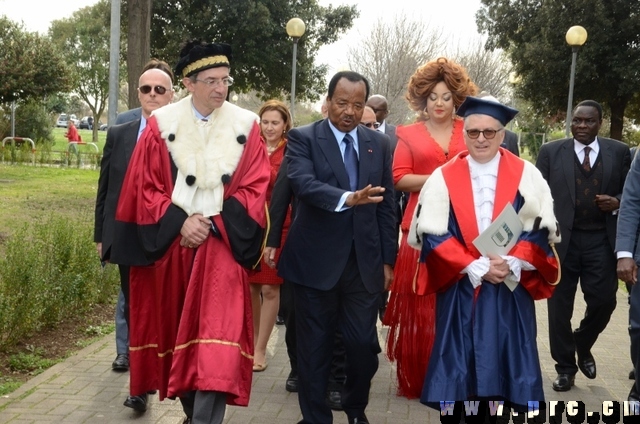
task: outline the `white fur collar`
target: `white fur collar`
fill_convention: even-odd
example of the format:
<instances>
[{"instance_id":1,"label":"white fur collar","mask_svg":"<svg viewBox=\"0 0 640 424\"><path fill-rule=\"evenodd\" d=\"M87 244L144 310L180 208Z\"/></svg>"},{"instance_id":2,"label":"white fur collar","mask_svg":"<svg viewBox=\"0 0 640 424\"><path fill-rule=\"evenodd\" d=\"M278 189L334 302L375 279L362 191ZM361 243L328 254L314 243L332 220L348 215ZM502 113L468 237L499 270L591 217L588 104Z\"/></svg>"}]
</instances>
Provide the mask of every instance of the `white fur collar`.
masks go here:
<instances>
[{"instance_id":1,"label":"white fur collar","mask_svg":"<svg viewBox=\"0 0 640 424\"><path fill-rule=\"evenodd\" d=\"M449 220L450 202L449 193L440 167L433 172L427 180L420 193L418 204L414 212L408 237L409 244L417 249L421 249L421 244L416 236L426 233L436 235L443 235L447 233ZM528 161L524 161L525 165L518 189L525 201L518 214L525 231L533 230L537 220L539 220L538 227L549 229L549 243L560 243L559 231L553 208L553 199L548 185L537 168Z\"/></svg>"},{"instance_id":2,"label":"white fur collar","mask_svg":"<svg viewBox=\"0 0 640 424\"><path fill-rule=\"evenodd\" d=\"M196 118L192 108L191 95L177 102L156 110L153 114L157 119L159 130L180 173L186 176L188 186L192 185L204 189L213 189L222 185L222 179L224 175L231 177L236 168L244 149L244 144L258 118L254 113L227 102L211 114L207 123L202 123Z\"/></svg>"}]
</instances>

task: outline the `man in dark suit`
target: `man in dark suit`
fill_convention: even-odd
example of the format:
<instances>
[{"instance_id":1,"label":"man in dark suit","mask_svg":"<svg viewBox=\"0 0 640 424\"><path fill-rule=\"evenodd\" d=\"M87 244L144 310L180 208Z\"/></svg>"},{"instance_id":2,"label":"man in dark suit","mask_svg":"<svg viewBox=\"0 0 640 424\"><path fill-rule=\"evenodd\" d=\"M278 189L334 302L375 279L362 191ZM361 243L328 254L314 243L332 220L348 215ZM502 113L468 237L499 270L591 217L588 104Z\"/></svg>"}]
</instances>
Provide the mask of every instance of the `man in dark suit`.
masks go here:
<instances>
[{"instance_id":1,"label":"man in dark suit","mask_svg":"<svg viewBox=\"0 0 640 424\"><path fill-rule=\"evenodd\" d=\"M508 150L515 155L519 157L518 137L516 133L505 129L505 134L504 141L500 146Z\"/></svg>"},{"instance_id":2,"label":"man in dark suit","mask_svg":"<svg viewBox=\"0 0 640 424\"><path fill-rule=\"evenodd\" d=\"M119 125L125 123L133 121L138 120L141 118L141 108L139 107L137 108L131 109L124 112L118 115L115 122L115 125Z\"/></svg>"},{"instance_id":3,"label":"man in dark suit","mask_svg":"<svg viewBox=\"0 0 640 424\"><path fill-rule=\"evenodd\" d=\"M602 122L602 108L596 101L587 100L578 104L574 110L571 125L573 137L544 144L540 150L536 165L549 184L554 200L555 213L560 225L562 241L556 246L561 265L561 280L554 294L548 301L550 352L556 363L557 379L552 383L555 391L569 391L573 385L578 368L588 378L596 378L596 365L591 349L600 333L604 330L616 305L617 278L616 273L616 258L614 252L618 210L624 183L630 164L629 147L619 141L597 136ZM587 308L578 328L572 334L571 321L578 280L581 285Z\"/></svg>"},{"instance_id":4,"label":"man in dark suit","mask_svg":"<svg viewBox=\"0 0 640 424\"><path fill-rule=\"evenodd\" d=\"M384 135L359 126L369 90L368 80L354 72L338 72L330 81L327 96L328 118L290 131L287 148L288 177L298 200L296 218L292 224L278 264L279 275L295 284L294 289L298 343L299 401L303 417L302 423L332 423L332 413L324 401L336 329L341 331L346 352L346 383L343 391L342 405L350 423L368 423L365 413L372 379L378 367L379 345L376 328L378 302L381 291L391 283L397 247L396 222L393 200L390 147Z\"/></svg>"},{"instance_id":5,"label":"man in dark suit","mask_svg":"<svg viewBox=\"0 0 640 424\"><path fill-rule=\"evenodd\" d=\"M296 206L296 200L287 175L287 161L283 160L273 189L269 208L270 224L271 224L264 251L265 262L272 268L276 267L275 258L277 249L281 248L283 225L291 206L291 220L295 220ZM293 283L285 280L281 289L281 310L285 323L286 330L285 335L285 341L291 369L285 383L285 389L290 392L298 392L298 380L296 322L294 291ZM334 410L342 410L341 402L342 390L345 381L344 370L345 354L341 335L338 331L334 347L330 375L328 382L327 394L325 400L327 405Z\"/></svg>"},{"instance_id":6,"label":"man in dark suit","mask_svg":"<svg viewBox=\"0 0 640 424\"><path fill-rule=\"evenodd\" d=\"M634 368L630 374L630 378L635 380L628 396L628 401L640 401L640 374L634 371L640 367L640 289L637 284L638 268L640 261L640 239L638 235L640 228L640 156L636 156L632 151L632 164L625 183L619 212L617 234L616 238L617 272L618 278L626 282L629 293L629 332L631 344L631 358Z\"/></svg>"},{"instance_id":7,"label":"man in dark suit","mask_svg":"<svg viewBox=\"0 0 640 424\"><path fill-rule=\"evenodd\" d=\"M117 257L112 248L114 241L114 228L116 209L126 171L132 154L139 136L146 125L146 121L152 111L169 103L173 99L172 74L168 64L165 69L159 68L151 68L144 71L139 80L138 94L141 105L141 118L123 124L110 127L107 133L107 138L102 157L95 212L94 239L98 253L102 261L107 262L119 263ZM129 266L119 265L124 318L128 328L128 308ZM146 410L147 396L143 394L139 396L129 396L125 402L126 406L142 412ZM118 350L116 359L112 365L114 369L129 368L128 347L125 352Z\"/></svg>"},{"instance_id":8,"label":"man in dark suit","mask_svg":"<svg viewBox=\"0 0 640 424\"><path fill-rule=\"evenodd\" d=\"M377 129L388 136L390 142L392 155L397 143L396 128L397 127L386 122L386 119L389 113L387 98L381 95L377 94L371 96L367 101L367 106L371 107L376 115L376 121L380 124Z\"/></svg>"},{"instance_id":9,"label":"man in dark suit","mask_svg":"<svg viewBox=\"0 0 640 424\"><path fill-rule=\"evenodd\" d=\"M128 371L129 367L129 357L128 353L129 345L129 337L127 320L125 318L125 301L124 294L121 289L116 306L115 321L115 327L116 347L117 355L112 364L113 371ZM114 125L118 125L130 122L135 121L140 125L141 119L142 108L138 107L119 114ZM171 68L166 62L156 59L152 59L144 65L141 75L150 69L160 69L169 75L173 84L174 77ZM155 109L157 105L150 105L151 110ZM128 164L130 156L130 152L126 159ZM141 125L139 134L145 126ZM119 186L121 185L122 180L120 179Z\"/></svg>"},{"instance_id":10,"label":"man in dark suit","mask_svg":"<svg viewBox=\"0 0 640 424\"><path fill-rule=\"evenodd\" d=\"M386 120L389 114L388 103L386 98L379 94L370 96L367 102L367 106L371 108L375 114L376 120L379 124L377 130L385 134L389 137L392 159L393 163L393 156L397 143L396 126L389 124ZM397 231L399 235L399 226L403 216L404 210L406 207L408 197L408 193L395 190L394 194L396 206L396 211L398 227ZM379 307L379 318L382 322L388 303L388 290L384 290L381 295Z\"/></svg>"}]
</instances>

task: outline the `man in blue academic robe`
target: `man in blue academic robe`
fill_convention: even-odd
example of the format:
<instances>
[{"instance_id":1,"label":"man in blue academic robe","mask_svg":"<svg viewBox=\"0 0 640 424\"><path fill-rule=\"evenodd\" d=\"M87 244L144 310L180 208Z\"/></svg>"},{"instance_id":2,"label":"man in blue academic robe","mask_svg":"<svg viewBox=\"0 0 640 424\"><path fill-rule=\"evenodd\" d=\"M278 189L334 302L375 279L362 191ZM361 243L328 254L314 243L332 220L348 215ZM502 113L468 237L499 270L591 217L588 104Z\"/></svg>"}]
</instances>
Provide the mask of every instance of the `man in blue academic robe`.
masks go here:
<instances>
[{"instance_id":1,"label":"man in blue academic robe","mask_svg":"<svg viewBox=\"0 0 640 424\"><path fill-rule=\"evenodd\" d=\"M465 139L468 149L434 172L423 188L410 231L409 243L421 250L420 265L416 280L416 291L421 294L437 293L436 336L420 401L439 409L441 401L504 400L516 410L526 409L529 401L545 401L536 342L536 324L534 300L550 297L558 278L558 263L552 246L559 238L550 190L539 171L531 164L507 153L500 145L504 136L504 125L518 112L497 102L469 97L458 110L458 114L465 117ZM515 245L506 255L491 254L481 255L473 242L501 213L510 203L524 227Z\"/></svg>"}]
</instances>

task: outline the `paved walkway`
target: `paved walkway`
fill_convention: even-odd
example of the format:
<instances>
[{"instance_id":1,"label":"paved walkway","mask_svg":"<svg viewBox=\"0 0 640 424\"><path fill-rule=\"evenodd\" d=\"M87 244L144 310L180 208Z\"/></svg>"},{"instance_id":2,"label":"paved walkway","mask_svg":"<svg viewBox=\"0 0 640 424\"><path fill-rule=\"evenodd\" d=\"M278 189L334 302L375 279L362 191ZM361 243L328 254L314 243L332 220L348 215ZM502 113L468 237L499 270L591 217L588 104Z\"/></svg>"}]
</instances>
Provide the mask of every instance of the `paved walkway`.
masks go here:
<instances>
[{"instance_id":1,"label":"paved walkway","mask_svg":"<svg viewBox=\"0 0 640 424\"><path fill-rule=\"evenodd\" d=\"M156 396L151 399L148 411L142 416L121 405L128 392L128 373L111 372L110 365L114 358L115 346L113 335L108 335L24 384L17 391L0 399L0 424L11 423L83 423L100 424L104 423L171 424L181 423L184 416L178 401L159 402ZM584 401L587 411L600 412L604 401L620 401L625 400L631 386L628 374L631 367L629 357L629 339L627 331L628 306L625 291L619 291L617 308L608 327L592 350L597 362L598 377L591 381L579 373L576 378L576 385L569 393L554 393L550 385L556 375L549 352L547 326L546 302L537 302L538 324L538 341L547 400L567 401L572 400ZM261 373L254 373L253 387L250 404L248 408L228 407L225 422L229 424L281 424L296 423L300 418L296 394L284 391L284 383L289 370L284 341L284 327L276 326L270 342L268 356L268 369ZM373 424L440 423L439 414L413 400L396 397L394 384L395 368L380 354L380 367L373 382L367 415ZM342 413L334 413L335 423L346 423L346 416ZM581 316L585 308L581 300L577 302L575 315ZM386 339L386 328L379 328L381 343Z\"/></svg>"}]
</instances>

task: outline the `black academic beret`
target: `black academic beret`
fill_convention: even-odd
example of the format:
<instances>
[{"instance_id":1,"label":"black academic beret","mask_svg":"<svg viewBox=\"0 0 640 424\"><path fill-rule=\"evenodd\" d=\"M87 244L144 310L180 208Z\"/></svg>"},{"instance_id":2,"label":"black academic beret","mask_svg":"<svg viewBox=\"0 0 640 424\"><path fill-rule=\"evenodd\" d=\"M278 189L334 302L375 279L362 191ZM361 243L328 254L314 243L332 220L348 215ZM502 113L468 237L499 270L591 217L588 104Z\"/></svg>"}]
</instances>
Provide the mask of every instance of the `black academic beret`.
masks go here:
<instances>
[{"instance_id":1,"label":"black academic beret","mask_svg":"<svg viewBox=\"0 0 640 424\"><path fill-rule=\"evenodd\" d=\"M230 45L222 43L207 43L200 40L191 40L184 44L180 52L180 58L174 69L175 75L180 76L184 78L206 69L224 66L229 67L232 57Z\"/></svg>"},{"instance_id":2,"label":"black academic beret","mask_svg":"<svg viewBox=\"0 0 640 424\"><path fill-rule=\"evenodd\" d=\"M496 101L485 98L479 98L470 96L465 99L456 112L458 116L465 117L475 114L479 114L491 116L500 122L503 126L513 119L519 111Z\"/></svg>"}]
</instances>

